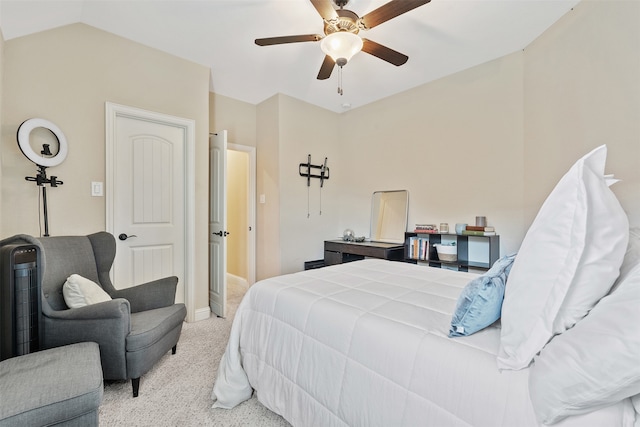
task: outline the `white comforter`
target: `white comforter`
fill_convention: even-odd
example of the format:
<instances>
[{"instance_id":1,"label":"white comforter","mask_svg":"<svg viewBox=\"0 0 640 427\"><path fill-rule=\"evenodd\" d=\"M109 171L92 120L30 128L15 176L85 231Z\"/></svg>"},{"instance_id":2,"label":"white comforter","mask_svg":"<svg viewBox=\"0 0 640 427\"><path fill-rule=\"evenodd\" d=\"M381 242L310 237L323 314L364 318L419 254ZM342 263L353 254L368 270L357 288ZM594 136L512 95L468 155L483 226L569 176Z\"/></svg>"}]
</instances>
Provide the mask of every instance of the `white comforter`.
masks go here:
<instances>
[{"instance_id":1,"label":"white comforter","mask_svg":"<svg viewBox=\"0 0 640 427\"><path fill-rule=\"evenodd\" d=\"M237 311L228 345L221 362L213 391L214 407L231 408L251 397L254 388L260 402L296 426L538 426L528 396L528 370L498 372L496 362L500 333L495 326L468 337L451 339L446 336L458 295L474 274L373 259L361 261L267 279L252 286ZM632 426L636 413L628 399L617 404L583 416L566 419L557 426Z\"/></svg>"}]
</instances>

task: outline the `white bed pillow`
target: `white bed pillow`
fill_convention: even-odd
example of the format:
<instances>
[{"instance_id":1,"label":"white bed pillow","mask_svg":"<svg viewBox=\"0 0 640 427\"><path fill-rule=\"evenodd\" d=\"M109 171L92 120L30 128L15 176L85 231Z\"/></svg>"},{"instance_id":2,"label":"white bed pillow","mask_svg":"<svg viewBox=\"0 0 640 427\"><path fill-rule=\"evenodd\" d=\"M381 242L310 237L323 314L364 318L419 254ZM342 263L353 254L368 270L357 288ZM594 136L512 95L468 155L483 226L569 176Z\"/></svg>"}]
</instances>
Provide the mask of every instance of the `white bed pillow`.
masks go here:
<instances>
[{"instance_id":1,"label":"white bed pillow","mask_svg":"<svg viewBox=\"0 0 640 427\"><path fill-rule=\"evenodd\" d=\"M600 301L587 316L566 332L553 338L535 359L530 371L529 386L532 404L539 421L548 424L554 423L568 416L586 413L615 403L623 399L640 393L640 265L636 265L617 289Z\"/></svg>"},{"instance_id":2,"label":"white bed pillow","mask_svg":"<svg viewBox=\"0 0 640 427\"><path fill-rule=\"evenodd\" d=\"M502 310L501 342L497 362L500 369L525 369L534 357L555 334L561 333L571 327L587 313L611 288L618 275L628 242L629 228L627 217L615 196L609 188L604 172L607 151L604 144L578 160L559 182L545 201L524 239L510 274Z\"/></svg>"},{"instance_id":3,"label":"white bed pillow","mask_svg":"<svg viewBox=\"0 0 640 427\"><path fill-rule=\"evenodd\" d=\"M632 404L634 408L636 415L634 426L635 427L640 427L640 394L637 394L631 398Z\"/></svg>"},{"instance_id":4,"label":"white bed pillow","mask_svg":"<svg viewBox=\"0 0 640 427\"><path fill-rule=\"evenodd\" d=\"M79 308L88 305L112 300L111 298L99 285L92 281L77 274L70 275L63 286L63 295L66 305L70 308Z\"/></svg>"},{"instance_id":5,"label":"white bed pillow","mask_svg":"<svg viewBox=\"0 0 640 427\"><path fill-rule=\"evenodd\" d=\"M634 227L629 229L629 240L627 248L620 270L620 274L614 285L614 289L624 280L627 275L636 265L640 264L640 227Z\"/></svg>"}]
</instances>

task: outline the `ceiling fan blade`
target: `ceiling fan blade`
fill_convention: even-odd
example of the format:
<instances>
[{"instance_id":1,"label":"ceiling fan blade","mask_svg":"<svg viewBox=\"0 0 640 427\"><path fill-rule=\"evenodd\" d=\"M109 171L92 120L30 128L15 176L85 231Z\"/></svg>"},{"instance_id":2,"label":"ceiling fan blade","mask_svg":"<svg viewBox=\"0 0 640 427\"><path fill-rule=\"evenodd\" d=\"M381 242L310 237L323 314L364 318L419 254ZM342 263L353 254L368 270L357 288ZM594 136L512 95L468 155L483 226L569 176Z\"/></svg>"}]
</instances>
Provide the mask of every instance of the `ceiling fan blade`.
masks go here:
<instances>
[{"instance_id":1,"label":"ceiling fan blade","mask_svg":"<svg viewBox=\"0 0 640 427\"><path fill-rule=\"evenodd\" d=\"M319 80L324 80L329 78L335 65L335 61L328 55L326 55L319 71L317 78Z\"/></svg>"},{"instance_id":2,"label":"ceiling fan blade","mask_svg":"<svg viewBox=\"0 0 640 427\"><path fill-rule=\"evenodd\" d=\"M372 28L400 15L405 13L430 2L430 0L392 0L362 17L361 21L366 29Z\"/></svg>"},{"instance_id":3,"label":"ceiling fan blade","mask_svg":"<svg viewBox=\"0 0 640 427\"><path fill-rule=\"evenodd\" d=\"M338 16L332 4L332 0L311 0L311 2L317 11L324 20L336 19Z\"/></svg>"},{"instance_id":4,"label":"ceiling fan blade","mask_svg":"<svg viewBox=\"0 0 640 427\"><path fill-rule=\"evenodd\" d=\"M307 35L283 36L267 38L255 39L255 43L260 46L264 46L281 44L301 42L313 42L321 40L323 36L315 34L309 34Z\"/></svg>"},{"instance_id":5,"label":"ceiling fan blade","mask_svg":"<svg viewBox=\"0 0 640 427\"><path fill-rule=\"evenodd\" d=\"M398 66L402 65L407 62L408 56L382 45L367 39L363 38L363 46L362 51L368 53L377 57L394 65Z\"/></svg>"}]
</instances>

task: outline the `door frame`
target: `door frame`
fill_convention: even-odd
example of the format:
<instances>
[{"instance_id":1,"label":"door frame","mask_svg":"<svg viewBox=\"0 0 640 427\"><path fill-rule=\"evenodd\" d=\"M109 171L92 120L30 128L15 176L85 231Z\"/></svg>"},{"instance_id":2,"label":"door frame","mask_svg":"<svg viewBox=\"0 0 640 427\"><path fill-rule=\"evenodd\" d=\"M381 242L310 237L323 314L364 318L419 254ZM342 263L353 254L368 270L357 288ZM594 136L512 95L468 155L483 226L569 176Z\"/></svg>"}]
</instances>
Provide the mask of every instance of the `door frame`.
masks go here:
<instances>
[{"instance_id":1,"label":"door frame","mask_svg":"<svg viewBox=\"0 0 640 427\"><path fill-rule=\"evenodd\" d=\"M247 222L251 230L248 234L247 249L247 261L248 273L247 281L249 286L254 285L256 278L256 190L256 147L238 144L228 143L227 148L229 150L247 153L249 158L249 173L248 180L249 186L247 196Z\"/></svg>"},{"instance_id":2,"label":"door frame","mask_svg":"<svg viewBox=\"0 0 640 427\"><path fill-rule=\"evenodd\" d=\"M185 251L184 256L184 294L187 311L187 322L195 321L194 281L195 271L195 120L187 119L109 102L105 102L105 144L106 148L105 177L106 230L114 235L114 196L115 156L116 120L120 117L152 122L180 128L185 132L184 156L185 184L185 217L183 234Z\"/></svg>"}]
</instances>

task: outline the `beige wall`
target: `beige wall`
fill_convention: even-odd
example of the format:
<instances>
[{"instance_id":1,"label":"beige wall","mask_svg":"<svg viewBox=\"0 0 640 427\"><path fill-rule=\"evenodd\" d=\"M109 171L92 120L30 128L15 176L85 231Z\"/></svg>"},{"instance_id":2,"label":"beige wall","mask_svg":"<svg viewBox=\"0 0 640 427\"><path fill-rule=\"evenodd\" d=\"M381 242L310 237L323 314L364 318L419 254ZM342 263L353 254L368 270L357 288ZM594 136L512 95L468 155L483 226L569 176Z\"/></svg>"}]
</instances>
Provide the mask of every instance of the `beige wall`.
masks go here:
<instances>
[{"instance_id":1,"label":"beige wall","mask_svg":"<svg viewBox=\"0 0 640 427\"><path fill-rule=\"evenodd\" d=\"M31 117L42 117L58 125L68 139L69 155L64 163L48 170L49 175L57 175L65 185L49 190L50 233L54 235L83 234L105 229L105 198L90 196L90 181L105 181L105 102L108 101L196 120L196 222L195 226L196 260L195 282L196 286L196 309L208 307L207 229L208 167L208 103L209 69L82 24L75 24L5 42L4 61L4 79L1 151L2 155L2 236L20 233L38 235L38 193L35 185L24 180L25 176L34 175L36 167L21 155L15 139L16 130L21 122Z\"/></svg>"},{"instance_id":2,"label":"beige wall","mask_svg":"<svg viewBox=\"0 0 640 427\"><path fill-rule=\"evenodd\" d=\"M533 220L539 206L558 180L577 158L603 143L608 145L607 173L612 173L623 180L612 187L627 213L632 225L640 226L640 1L597 1L583 0L559 22L548 30L525 50L524 84L525 88L524 114L526 118L524 132L525 144L524 169L525 187L524 196L527 225Z\"/></svg>"},{"instance_id":3,"label":"beige wall","mask_svg":"<svg viewBox=\"0 0 640 427\"><path fill-rule=\"evenodd\" d=\"M280 95L280 150L279 157L280 225L280 233L281 273L289 273L302 270L305 261L324 258L323 241L328 238L335 238L341 236L343 232L336 233L336 225L340 220L340 195L344 187L343 177L344 169L340 166L342 157L341 136L338 132L337 117L335 113L302 102L293 98ZM306 177L300 176L299 163L307 163L309 153L313 165L322 165L326 156L329 170L329 180L324 181L322 189L318 178L312 178L308 187ZM312 169L312 174L318 175L319 169Z\"/></svg>"},{"instance_id":4,"label":"beige wall","mask_svg":"<svg viewBox=\"0 0 640 427\"><path fill-rule=\"evenodd\" d=\"M280 229L283 225L280 220L280 193L279 189L280 181L279 114L278 103L280 96L276 95L264 101L257 106L256 117L256 164L256 190L259 199L264 194L265 203L258 203L256 211L256 280L274 276L280 274L281 269L280 264Z\"/></svg>"},{"instance_id":5,"label":"beige wall","mask_svg":"<svg viewBox=\"0 0 640 427\"><path fill-rule=\"evenodd\" d=\"M338 115L331 112L283 95L276 95L255 106L212 93L210 97L211 110L210 115L211 130L227 129L229 133L229 142L257 146L257 170L256 279L260 279L283 273L302 270L304 261L323 258L323 242L327 237L340 237L336 229L339 219L340 168L335 168L340 157L340 138L337 132ZM322 164L327 156L330 173L330 179L324 183L321 191L319 179L312 179L310 188L306 184L306 179L299 175L299 163L306 163L308 154L312 155L312 164ZM265 195L265 204L259 203L260 195Z\"/></svg>"},{"instance_id":6,"label":"beige wall","mask_svg":"<svg viewBox=\"0 0 640 427\"><path fill-rule=\"evenodd\" d=\"M255 147L256 145L256 121L257 107L251 104L220 95L211 92L209 95L209 129L211 133L223 130L228 130L228 142L231 143Z\"/></svg>"},{"instance_id":7,"label":"beige wall","mask_svg":"<svg viewBox=\"0 0 640 427\"><path fill-rule=\"evenodd\" d=\"M369 235L371 193L377 190L409 190L409 228L416 223L449 223L451 230L456 222L474 223L476 215L484 215L502 236L502 246L508 251L516 250L522 237L523 146L522 133L522 53L518 52L341 115L339 134L349 136L341 141L341 173L345 174L346 189L340 194L342 210L338 229L351 228L359 235Z\"/></svg>"},{"instance_id":8,"label":"beige wall","mask_svg":"<svg viewBox=\"0 0 640 427\"><path fill-rule=\"evenodd\" d=\"M249 155L245 152L227 150L227 230L231 233L227 238L227 272L241 278L248 280L247 251L248 226L249 227L247 214L249 207L247 203L249 180Z\"/></svg>"}]
</instances>

